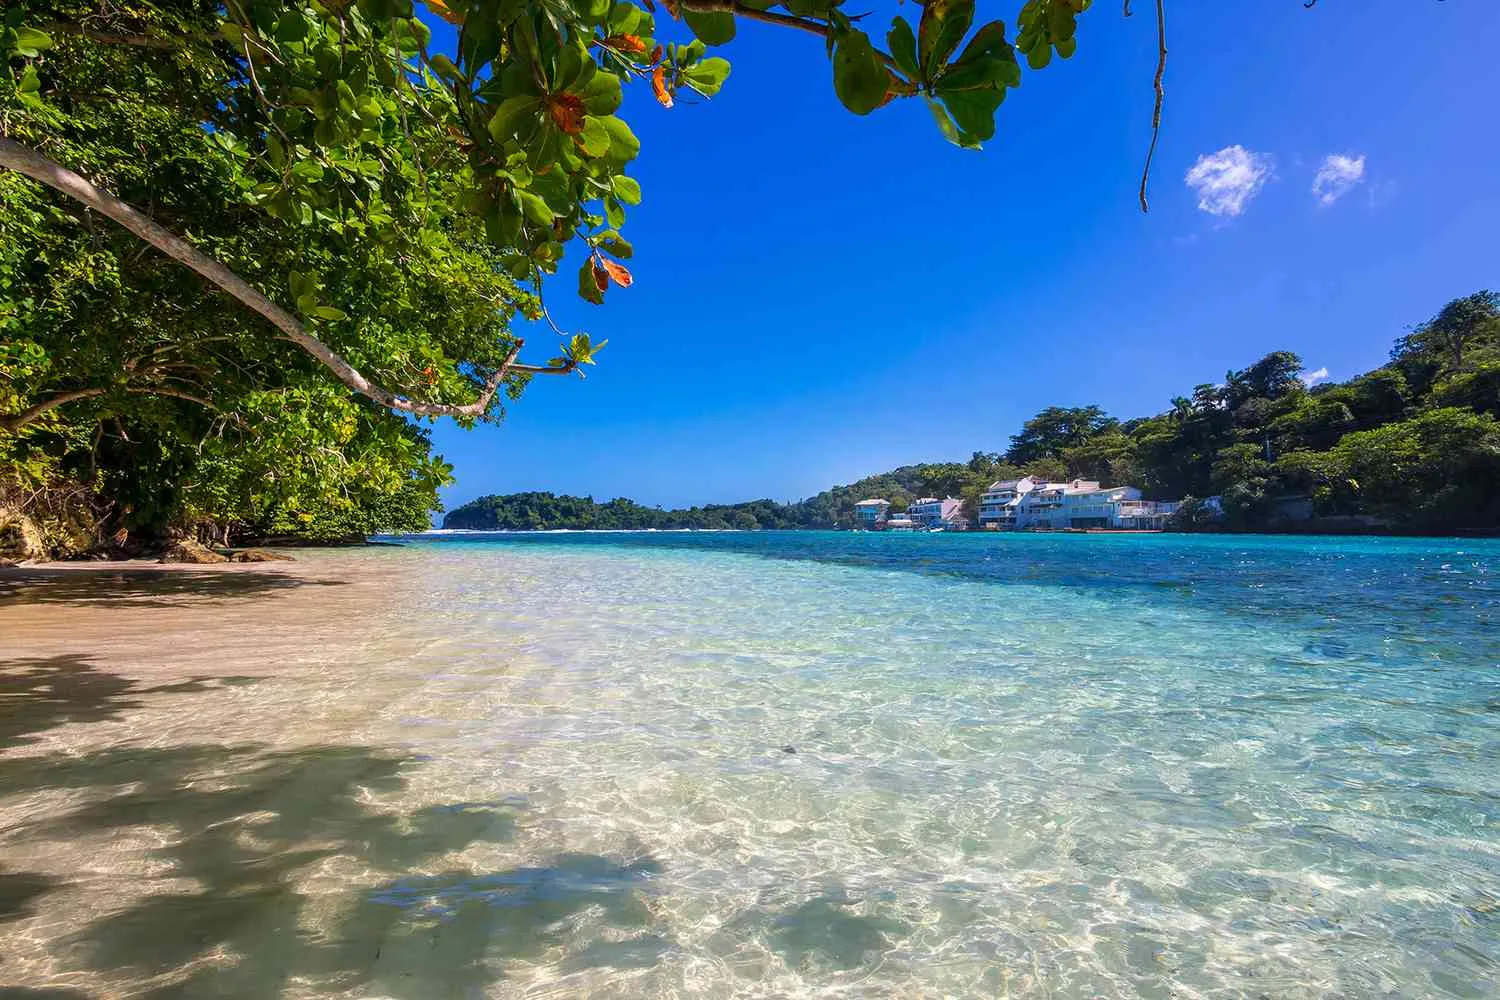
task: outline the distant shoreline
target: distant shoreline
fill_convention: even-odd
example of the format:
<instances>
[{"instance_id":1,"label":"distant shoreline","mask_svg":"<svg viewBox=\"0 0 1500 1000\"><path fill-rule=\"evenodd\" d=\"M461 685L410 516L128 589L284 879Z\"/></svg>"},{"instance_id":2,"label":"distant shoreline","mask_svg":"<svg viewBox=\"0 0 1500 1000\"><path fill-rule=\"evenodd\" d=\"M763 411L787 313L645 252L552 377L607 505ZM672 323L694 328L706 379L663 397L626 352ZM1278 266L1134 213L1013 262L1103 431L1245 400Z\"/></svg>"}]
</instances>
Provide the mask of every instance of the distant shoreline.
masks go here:
<instances>
[{"instance_id":1,"label":"distant shoreline","mask_svg":"<svg viewBox=\"0 0 1500 1000\"><path fill-rule=\"evenodd\" d=\"M435 528L422 532L371 535L374 540L439 536L491 535L639 534L792 534L796 533L885 536L1001 537L1074 535L1119 536L1148 535L1182 537L1205 536L1322 537L1335 538L1366 537L1453 538L1485 539L1500 538L1500 529L1486 532L1428 532L1364 527L1356 529L1338 529L1327 526L1314 526L1306 529L1292 528L1280 530L1241 530L1219 527L1189 531L1165 529L1053 529L997 531L980 530L931 532L925 531L865 531L837 528L487 528Z\"/></svg>"}]
</instances>

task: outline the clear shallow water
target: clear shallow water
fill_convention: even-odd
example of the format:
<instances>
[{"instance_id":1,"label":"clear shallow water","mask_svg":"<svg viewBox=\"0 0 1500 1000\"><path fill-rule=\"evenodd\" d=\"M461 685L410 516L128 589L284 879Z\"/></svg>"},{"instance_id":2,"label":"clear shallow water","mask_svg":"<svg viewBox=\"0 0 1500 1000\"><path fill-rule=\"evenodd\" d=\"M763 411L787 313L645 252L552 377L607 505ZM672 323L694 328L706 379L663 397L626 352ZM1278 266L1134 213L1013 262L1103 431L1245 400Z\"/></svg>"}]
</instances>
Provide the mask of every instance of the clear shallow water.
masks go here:
<instances>
[{"instance_id":1,"label":"clear shallow water","mask_svg":"<svg viewBox=\"0 0 1500 1000\"><path fill-rule=\"evenodd\" d=\"M187 599L140 584L123 597L26 587L0 606L0 635L14 625L13 690L42 698L46 725L0 727L0 917L23 944L0 955L0 983L179 996L534 996L1497 997L1500 983L1500 543L1468 540L1193 538L1166 536L894 536L813 534L440 535L403 548L305 555L323 584ZM112 644L62 668L57 664L96 621L109 623Z\"/></svg>"}]
</instances>

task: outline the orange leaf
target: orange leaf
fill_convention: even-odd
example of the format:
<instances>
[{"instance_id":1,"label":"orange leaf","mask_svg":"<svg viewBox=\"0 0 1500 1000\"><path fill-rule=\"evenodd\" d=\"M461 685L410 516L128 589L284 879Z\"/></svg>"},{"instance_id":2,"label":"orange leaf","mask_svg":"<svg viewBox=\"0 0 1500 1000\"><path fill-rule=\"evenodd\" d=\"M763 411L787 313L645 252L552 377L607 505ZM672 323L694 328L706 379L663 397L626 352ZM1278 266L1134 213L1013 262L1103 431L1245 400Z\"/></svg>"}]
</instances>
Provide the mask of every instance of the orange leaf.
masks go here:
<instances>
[{"instance_id":1,"label":"orange leaf","mask_svg":"<svg viewBox=\"0 0 1500 1000\"><path fill-rule=\"evenodd\" d=\"M454 25L463 25L465 14L453 11L448 5L448 0L424 0L426 6L443 19Z\"/></svg>"},{"instance_id":2,"label":"orange leaf","mask_svg":"<svg viewBox=\"0 0 1500 1000\"><path fill-rule=\"evenodd\" d=\"M583 102L578 96L567 93L550 96L548 103L548 112L554 123L564 134L577 135L584 129L585 108Z\"/></svg>"},{"instance_id":3,"label":"orange leaf","mask_svg":"<svg viewBox=\"0 0 1500 1000\"><path fill-rule=\"evenodd\" d=\"M611 280L623 288L629 288L633 283L633 276L623 265L607 258L599 257L596 266L596 281L598 268L601 266Z\"/></svg>"},{"instance_id":4,"label":"orange leaf","mask_svg":"<svg viewBox=\"0 0 1500 1000\"><path fill-rule=\"evenodd\" d=\"M650 56L650 61L654 63L659 62L663 56L664 50L662 45L658 44L653 50Z\"/></svg>"},{"instance_id":5,"label":"orange leaf","mask_svg":"<svg viewBox=\"0 0 1500 1000\"><path fill-rule=\"evenodd\" d=\"M639 36L626 34L607 37L603 44L621 51L639 55L645 55L647 50L644 42Z\"/></svg>"},{"instance_id":6,"label":"orange leaf","mask_svg":"<svg viewBox=\"0 0 1500 1000\"><path fill-rule=\"evenodd\" d=\"M609 285L609 274L606 263L601 263L601 259L596 257L594 260L592 269L593 279L599 291L602 292L606 291Z\"/></svg>"},{"instance_id":7,"label":"orange leaf","mask_svg":"<svg viewBox=\"0 0 1500 1000\"><path fill-rule=\"evenodd\" d=\"M665 82L666 72L665 64L658 64L652 73L651 80L652 89L659 103L666 108L673 108L673 97Z\"/></svg>"}]
</instances>

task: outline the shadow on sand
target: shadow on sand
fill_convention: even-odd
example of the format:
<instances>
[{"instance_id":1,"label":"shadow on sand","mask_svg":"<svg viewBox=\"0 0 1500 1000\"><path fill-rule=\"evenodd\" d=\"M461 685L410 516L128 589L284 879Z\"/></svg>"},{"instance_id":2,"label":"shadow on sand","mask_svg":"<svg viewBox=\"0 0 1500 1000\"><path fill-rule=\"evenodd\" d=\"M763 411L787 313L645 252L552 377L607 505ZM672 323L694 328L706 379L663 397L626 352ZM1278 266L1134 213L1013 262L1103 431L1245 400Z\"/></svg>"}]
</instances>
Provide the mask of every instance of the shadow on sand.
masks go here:
<instances>
[{"instance_id":1,"label":"shadow on sand","mask_svg":"<svg viewBox=\"0 0 1500 1000\"><path fill-rule=\"evenodd\" d=\"M97 667L90 656L65 655L61 656L0 660L0 750L35 742L33 735L66 724L99 722L117 718L128 710L143 706L142 695L191 693L256 683L257 678L246 676L196 676L166 685L147 686Z\"/></svg>"},{"instance_id":2,"label":"shadow on sand","mask_svg":"<svg viewBox=\"0 0 1500 1000\"><path fill-rule=\"evenodd\" d=\"M0 807L9 813L0 842L0 859L23 848L52 858L71 851L78 865L64 877L0 867L0 926L9 927L49 911L93 914L82 928L42 944L18 934L6 949L46 947L60 972L93 972L104 985L102 996L275 998L294 982L303 994L347 991L403 998L471 997L505 976L507 963L520 958L561 963L564 971L603 967L642 968L655 963L669 943L650 929L649 882L660 866L648 856L618 860L591 854L562 854L523 866L473 872L449 856L474 845L513 841L524 805L520 800L445 803L401 811L382 809L375 800L403 789L422 759L369 746L313 746L287 750L248 745L113 746L82 753L27 754L15 749L51 726L107 721L158 698L208 691L245 679L204 677L173 685L143 688L77 657L0 661L0 734ZM0 998L82 997L73 980L67 989L46 989L48 982L0 983ZM45 795L46 810L26 802Z\"/></svg>"},{"instance_id":3,"label":"shadow on sand","mask_svg":"<svg viewBox=\"0 0 1500 1000\"><path fill-rule=\"evenodd\" d=\"M340 586L344 580L314 579L262 567L197 570L166 568L97 569L91 566L86 568L21 567L0 568L0 607L31 604L60 604L111 608L176 607L256 596L308 586Z\"/></svg>"}]
</instances>

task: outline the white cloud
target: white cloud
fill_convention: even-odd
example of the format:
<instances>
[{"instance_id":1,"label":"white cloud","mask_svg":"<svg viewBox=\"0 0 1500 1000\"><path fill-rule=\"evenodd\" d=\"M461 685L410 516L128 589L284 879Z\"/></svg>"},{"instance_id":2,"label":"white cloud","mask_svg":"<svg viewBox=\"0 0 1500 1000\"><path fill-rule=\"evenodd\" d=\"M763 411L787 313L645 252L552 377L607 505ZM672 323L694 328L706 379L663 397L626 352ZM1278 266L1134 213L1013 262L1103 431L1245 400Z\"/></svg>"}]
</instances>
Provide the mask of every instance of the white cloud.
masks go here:
<instances>
[{"instance_id":1,"label":"white cloud","mask_svg":"<svg viewBox=\"0 0 1500 1000\"><path fill-rule=\"evenodd\" d=\"M1211 154L1201 155L1185 176L1185 183L1198 194L1198 208L1212 215L1234 217L1242 214L1249 202L1270 178L1274 160L1269 154L1254 153L1235 143Z\"/></svg>"},{"instance_id":2,"label":"white cloud","mask_svg":"<svg viewBox=\"0 0 1500 1000\"><path fill-rule=\"evenodd\" d=\"M1362 154L1357 157L1338 154L1332 154L1325 157L1313 181L1312 192L1322 205L1331 205L1363 181L1366 157Z\"/></svg>"},{"instance_id":3,"label":"white cloud","mask_svg":"<svg viewBox=\"0 0 1500 1000\"><path fill-rule=\"evenodd\" d=\"M1310 372L1305 372L1301 375L1301 379L1306 386L1310 388L1320 382L1325 381L1329 378L1329 369L1325 366Z\"/></svg>"}]
</instances>

